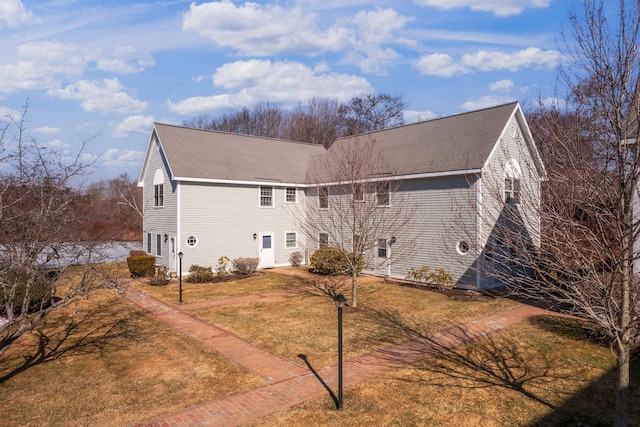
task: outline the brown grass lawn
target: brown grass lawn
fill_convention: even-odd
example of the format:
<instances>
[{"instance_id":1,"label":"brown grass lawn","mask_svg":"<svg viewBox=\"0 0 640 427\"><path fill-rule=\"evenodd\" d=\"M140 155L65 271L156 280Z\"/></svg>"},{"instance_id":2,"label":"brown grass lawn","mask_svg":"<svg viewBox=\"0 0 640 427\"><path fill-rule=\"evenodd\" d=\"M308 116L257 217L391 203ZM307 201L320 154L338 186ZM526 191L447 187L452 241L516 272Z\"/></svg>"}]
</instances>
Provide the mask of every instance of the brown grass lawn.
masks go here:
<instances>
[{"instance_id":1,"label":"brown grass lawn","mask_svg":"<svg viewBox=\"0 0 640 427\"><path fill-rule=\"evenodd\" d=\"M590 342L574 320L543 316L494 334L485 339L452 351L443 351L424 360L345 390L345 411L338 413L330 397L317 399L263 419L254 426L502 426L611 425L613 411L614 359L609 348ZM111 292L103 291L45 319L33 334L25 336L0 359L0 426L126 426L202 402L265 384L263 380L203 347L200 343L182 335L156 319L138 311ZM247 303L192 311L195 315L302 365L301 353L315 369L336 363L336 333L337 311L331 298L319 292L308 292L302 280L267 272L244 280L202 285L185 284L185 303L288 289L291 294ZM378 281L359 284L360 311L344 313L345 359L409 339L418 339L437 330L504 310L517 304L501 298L469 302L455 301L442 294ZM640 364L633 362L631 425L640 425ZM160 288L140 283L133 285L171 304L177 304L177 282Z\"/></svg>"},{"instance_id":2,"label":"brown grass lawn","mask_svg":"<svg viewBox=\"0 0 640 427\"><path fill-rule=\"evenodd\" d=\"M212 352L196 341L178 333L164 324L136 310L109 291L102 291L88 300L84 300L46 318L32 334L22 337L0 360L0 426L122 426L163 414L176 409L262 385L263 380Z\"/></svg>"},{"instance_id":3,"label":"brown grass lawn","mask_svg":"<svg viewBox=\"0 0 640 427\"><path fill-rule=\"evenodd\" d=\"M254 276L235 281L232 276L228 281L216 283L188 283L183 279L183 303L188 304L206 300L223 298L277 290L294 289L302 286L303 282L296 278L265 272L257 272ZM141 290L168 304L178 304L179 298L179 280L173 280L166 286L152 286L143 280L138 280L131 283L134 288Z\"/></svg>"},{"instance_id":4,"label":"brown grass lawn","mask_svg":"<svg viewBox=\"0 0 640 427\"><path fill-rule=\"evenodd\" d=\"M278 426L455 426L459 427L492 426L605 426L613 425L615 376L611 371L616 364L609 348L591 343L574 321L544 316L499 332L484 340L450 352L445 352L412 365L346 389L343 412L336 411L334 401L327 397L308 402L286 411L269 416L251 425L255 427ZM640 361L636 360L633 366L633 385L629 425L640 425Z\"/></svg>"}]
</instances>

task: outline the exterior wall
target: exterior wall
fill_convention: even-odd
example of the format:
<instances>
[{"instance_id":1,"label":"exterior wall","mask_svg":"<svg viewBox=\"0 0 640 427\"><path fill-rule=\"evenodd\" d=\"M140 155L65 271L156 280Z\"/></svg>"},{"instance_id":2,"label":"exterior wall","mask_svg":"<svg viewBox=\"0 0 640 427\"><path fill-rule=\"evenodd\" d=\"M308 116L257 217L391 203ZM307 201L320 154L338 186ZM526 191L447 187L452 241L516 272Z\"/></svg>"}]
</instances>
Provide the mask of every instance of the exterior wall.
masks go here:
<instances>
[{"instance_id":1,"label":"exterior wall","mask_svg":"<svg viewBox=\"0 0 640 427\"><path fill-rule=\"evenodd\" d=\"M285 187L273 187L273 207L261 207L259 203L260 189L257 185L208 184L183 182L179 184L181 205L180 210L180 229L178 239L178 250L183 252L183 272L187 271L192 264L215 267L220 256L228 256L231 260L241 257L259 257L260 234L264 232L273 233L273 243L276 266L289 265L291 252L298 251L304 253L305 238L295 225L298 212L304 213L304 191L297 189L298 203L285 203ZM297 232L298 247L291 249L285 248L285 232ZM186 242L190 235L198 238L196 247L189 247Z\"/></svg>"},{"instance_id":2,"label":"exterior wall","mask_svg":"<svg viewBox=\"0 0 640 427\"><path fill-rule=\"evenodd\" d=\"M458 241L465 241L471 249L475 246L476 232L476 177L471 175L459 175L433 178L409 179L392 185L389 207L378 207L373 210L374 214L379 209L381 215L392 217L396 215L408 218L407 224L401 229L396 227L382 228L381 236L368 236L375 240L382 238L389 240L395 236L395 242L387 246L389 261L381 265L377 255L377 248L373 248L365 254L366 260L365 272L398 278L405 278L409 269L429 265L432 269L443 268L450 272L459 287L475 287L474 250L462 255L456 250ZM314 187L307 189L309 217L313 219L316 215L329 217L332 204L338 203L337 198L335 191L330 190L329 211L319 211L317 191ZM343 247L349 248L351 244L350 230L346 230L341 233L329 232L334 236L343 235ZM318 246L318 240L309 241L309 250L311 254Z\"/></svg>"},{"instance_id":3,"label":"exterior wall","mask_svg":"<svg viewBox=\"0 0 640 427\"><path fill-rule=\"evenodd\" d=\"M156 143L154 142L150 156L146 173L144 177L143 200L144 205L143 208L143 247L146 252L147 248L147 233L151 233L152 243L152 249L151 254L156 256L156 264L170 267L170 251L171 236L176 236L177 230L176 225L177 203L176 185L169 180L166 163ZM154 175L158 169L162 170L164 177L164 207L154 207ZM161 255L157 256L156 239L156 234L161 234ZM168 235L165 243L164 235Z\"/></svg>"},{"instance_id":4,"label":"exterior wall","mask_svg":"<svg viewBox=\"0 0 640 427\"><path fill-rule=\"evenodd\" d=\"M534 245L539 246L540 242L540 220L539 216L541 193L541 180L531 152L524 140L522 125L515 116L508 125L485 169L481 185L481 196L482 205L479 225L480 257L480 265L483 271L481 288L485 288L503 285L492 278L490 272L493 267L488 259L488 254L483 251L487 242L491 241L493 248L503 232L506 212L506 207L504 195L505 188L506 164L513 159L518 163L521 169L520 182L520 202L511 205L512 210L525 225L526 230L521 230Z\"/></svg>"}]
</instances>

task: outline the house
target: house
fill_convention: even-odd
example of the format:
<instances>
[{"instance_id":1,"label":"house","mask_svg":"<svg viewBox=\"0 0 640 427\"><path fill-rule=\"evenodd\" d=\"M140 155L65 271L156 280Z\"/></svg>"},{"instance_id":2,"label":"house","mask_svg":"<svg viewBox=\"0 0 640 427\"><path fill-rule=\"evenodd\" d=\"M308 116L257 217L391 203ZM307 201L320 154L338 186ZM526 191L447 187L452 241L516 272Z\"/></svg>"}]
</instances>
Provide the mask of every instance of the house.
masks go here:
<instances>
[{"instance_id":1,"label":"house","mask_svg":"<svg viewBox=\"0 0 640 427\"><path fill-rule=\"evenodd\" d=\"M318 145L189 128L157 123L152 130L138 182L144 190L144 246L147 252L156 256L156 262L175 272L178 252L183 252L183 270L188 271L190 265L215 266L219 257L259 257L259 268L288 265L291 254L297 251L310 255L319 245L327 243L325 236L311 237L300 229L300 216L331 200L310 176L322 176L322 159L342 147L367 137L385 162L380 181L399 183L386 197L386 208L392 212L400 194L413 203L415 211L406 235L380 236L381 247L374 256L386 257L393 250L391 245L409 237L413 243L410 252L386 264L384 269L369 269L374 273L404 278L410 268L426 265L443 268L450 272L458 286L471 289L482 289L499 285L491 276L493 251L501 242L494 234L506 205L515 206L523 220L518 222L526 234L539 235L540 184L545 178L545 170L518 102L375 132L363 136L339 138L328 150Z\"/></svg>"}]
</instances>

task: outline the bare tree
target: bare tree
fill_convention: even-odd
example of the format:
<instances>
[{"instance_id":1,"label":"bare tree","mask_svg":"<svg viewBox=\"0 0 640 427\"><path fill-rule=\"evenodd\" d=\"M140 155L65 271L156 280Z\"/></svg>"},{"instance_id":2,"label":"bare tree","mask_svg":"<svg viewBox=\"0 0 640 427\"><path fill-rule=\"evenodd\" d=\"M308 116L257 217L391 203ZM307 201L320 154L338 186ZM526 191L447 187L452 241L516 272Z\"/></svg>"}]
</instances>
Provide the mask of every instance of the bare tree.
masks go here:
<instances>
[{"instance_id":1,"label":"bare tree","mask_svg":"<svg viewBox=\"0 0 640 427\"><path fill-rule=\"evenodd\" d=\"M0 233L0 311L0 355L4 353L16 339L33 328L35 323L48 313L64 306L94 290L114 284L114 277L109 278L107 270L96 269L95 264L99 259L99 248L104 248L104 243L92 242L82 236L82 211L79 207L81 194L72 186L86 174L89 166L80 162L81 149L76 157L68 161L57 153L41 146L27 136L25 118L28 108L27 104L20 118L13 120L3 130L1 144L1 161L3 165L0 181L1 208ZM15 137L8 139L7 135L12 126L16 131Z\"/></svg>"},{"instance_id":2,"label":"bare tree","mask_svg":"<svg viewBox=\"0 0 640 427\"><path fill-rule=\"evenodd\" d=\"M387 128L404 124L403 114L406 104L400 95L393 96L385 93L376 94L368 94L354 97L346 104L341 106L338 113L342 127L342 135L357 135L363 133Z\"/></svg>"},{"instance_id":3,"label":"bare tree","mask_svg":"<svg viewBox=\"0 0 640 427\"><path fill-rule=\"evenodd\" d=\"M610 24L604 2L596 0L583 0L583 11L571 15L573 44L567 43L568 59L560 72L571 93L566 100L551 106L540 105L532 127L534 136L540 140L548 166L548 181L544 184L539 233L521 233L528 198L525 194L534 194L536 189L514 186L514 182L494 183L492 201L498 215L486 219L496 223L481 256L484 263L496 266L491 273L518 294L555 303L557 309L589 320L609 338L618 366L616 410L616 426L626 426L628 417L630 356L632 348L640 343L640 276L633 271L633 264L640 254L634 252L634 244L640 237L640 204L638 200L640 101L640 45L639 40L640 2L619 0L618 19Z\"/></svg>"},{"instance_id":4,"label":"bare tree","mask_svg":"<svg viewBox=\"0 0 640 427\"><path fill-rule=\"evenodd\" d=\"M339 103L334 99L311 98L305 107L301 105L288 115L283 131L283 139L319 144L329 147L337 138L338 126L338 117Z\"/></svg>"},{"instance_id":5,"label":"bare tree","mask_svg":"<svg viewBox=\"0 0 640 427\"><path fill-rule=\"evenodd\" d=\"M206 115L198 116L184 122L185 126L200 128L205 129L256 136L275 138L281 137L284 116L279 107L266 103L258 103L251 109L246 107L236 112L229 115L225 114L217 118Z\"/></svg>"},{"instance_id":6,"label":"bare tree","mask_svg":"<svg viewBox=\"0 0 640 427\"><path fill-rule=\"evenodd\" d=\"M339 250L347 264L347 269L351 276L352 306L357 307L356 279L361 267L383 274L392 261L406 256L413 245L409 228L417 207L399 191L401 181L387 179L394 174L389 170L375 146L375 142L369 135L361 137L337 140L324 158L311 166L310 175L315 185L316 194L310 195L304 210L297 213L296 218L300 228L307 237L307 245L331 245Z\"/></svg>"}]
</instances>

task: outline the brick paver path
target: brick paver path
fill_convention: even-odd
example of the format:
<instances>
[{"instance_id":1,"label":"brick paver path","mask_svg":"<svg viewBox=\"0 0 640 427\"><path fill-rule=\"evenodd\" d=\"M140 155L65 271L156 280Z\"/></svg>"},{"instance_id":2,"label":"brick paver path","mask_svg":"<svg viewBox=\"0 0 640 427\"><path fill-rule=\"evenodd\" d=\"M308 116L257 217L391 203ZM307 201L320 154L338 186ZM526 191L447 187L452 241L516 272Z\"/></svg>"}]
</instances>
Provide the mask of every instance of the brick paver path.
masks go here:
<instances>
[{"instance_id":1,"label":"brick paver path","mask_svg":"<svg viewBox=\"0 0 640 427\"><path fill-rule=\"evenodd\" d=\"M140 423L135 427L204 426L239 426L291 407L311 399L328 395L328 389L337 392L337 365L329 366L320 369L315 373L281 357L251 344L243 339L228 332L199 320L181 310L163 303L139 291L132 290L125 294L127 298L153 315L167 322L186 334L201 340L217 352L233 360L270 381L267 385L194 406L151 420ZM532 316L550 313L538 308L525 305L520 305L495 315L471 321L436 333L428 337L413 340L349 360L344 362L344 386L348 387L375 377L431 354L451 349L522 321ZM262 295L233 298L235 301L279 295L279 291ZM199 307L194 304L187 308Z\"/></svg>"}]
</instances>

